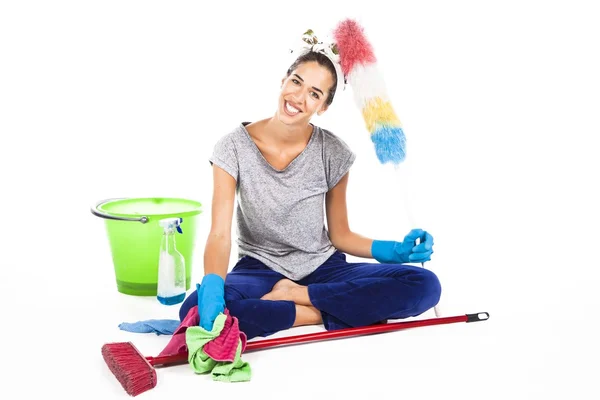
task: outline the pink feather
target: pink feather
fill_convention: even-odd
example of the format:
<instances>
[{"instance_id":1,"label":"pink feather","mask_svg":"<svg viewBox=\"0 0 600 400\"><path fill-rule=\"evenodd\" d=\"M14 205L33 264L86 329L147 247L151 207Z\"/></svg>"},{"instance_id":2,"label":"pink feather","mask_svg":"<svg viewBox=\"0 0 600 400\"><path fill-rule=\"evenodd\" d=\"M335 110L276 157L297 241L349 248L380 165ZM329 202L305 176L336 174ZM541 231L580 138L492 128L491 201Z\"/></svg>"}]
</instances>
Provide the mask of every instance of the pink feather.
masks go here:
<instances>
[{"instance_id":1,"label":"pink feather","mask_svg":"<svg viewBox=\"0 0 600 400\"><path fill-rule=\"evenodd\" d=\"M367 39L363 33L363 28L355 21L351 19L346 19L338 24L334 30L333 35L339 50L340 62L343 73L346 77L350 73L356 64L366 64L375 63L376 59L371 44Z\"/></svg>"}]
</instances>

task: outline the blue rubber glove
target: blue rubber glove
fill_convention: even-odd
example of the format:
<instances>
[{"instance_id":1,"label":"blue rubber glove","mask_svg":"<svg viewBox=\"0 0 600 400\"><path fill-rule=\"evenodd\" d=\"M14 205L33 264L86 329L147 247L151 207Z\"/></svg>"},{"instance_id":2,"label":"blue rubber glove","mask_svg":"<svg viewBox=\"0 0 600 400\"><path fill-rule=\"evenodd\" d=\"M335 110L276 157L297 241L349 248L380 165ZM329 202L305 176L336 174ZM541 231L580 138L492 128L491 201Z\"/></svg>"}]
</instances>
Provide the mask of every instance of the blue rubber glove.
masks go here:
<instances>
[{"instance_id":1,"label":"blue rubber glove","mask_svg":"<svg viewBox=\"0 0 600 400\"><path fill-rule=\"evenodd\" d=\"M433 241L433 237L428 233L420 229L412 229L405 237L403 242L374 240L372 244L371 250L373 258L382 263L420 263L429 261L432 253ZM416 239L420 239L420 244L416 244Z\"/></svg>"},{"instance_id":2,"label":"blue rubber glove","mask_svg":"<svg viewBox=\"0 0 600 400\"><path fill-rule=\"evenodd\" d=\"M200 318L200 326L208 331L212 331L213 325L216 318L220 313L224 313L225 308L224 289L224 280L219 275L213 274L209 274L204 276L202 283L196 285L198 297L198 310Z\"/></svg>"}]
</instances>

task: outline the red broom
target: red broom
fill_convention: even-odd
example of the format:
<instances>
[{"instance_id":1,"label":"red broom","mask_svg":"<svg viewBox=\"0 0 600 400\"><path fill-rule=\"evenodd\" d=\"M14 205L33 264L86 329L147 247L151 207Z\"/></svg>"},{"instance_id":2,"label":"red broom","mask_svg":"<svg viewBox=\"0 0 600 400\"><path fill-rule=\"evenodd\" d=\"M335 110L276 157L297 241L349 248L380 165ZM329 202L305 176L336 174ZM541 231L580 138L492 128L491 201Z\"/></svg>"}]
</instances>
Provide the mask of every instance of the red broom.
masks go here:
<instances>
[{"instance_id":1,"label":"red broom","mask_svg":"<svg viewBox=\"0 0 600 400\"><path fill-rule=\"evenodd\" d=\"M144 357L131 342L121 342L119 343L107 343L102 346L102 355L108 367L130 396L136 396L155 387L157 383L157 377L155 367L188 363L188 352L173 355L154 357ZM464 322L468 323L487 320L490 315L486 312L474 314L469 314L451 317L436 318L374 325L363 327L350 328L307 334L248 342L244 352L286 345L365 335L388 332L417 327Z\"/></svg>"}]
</instances>

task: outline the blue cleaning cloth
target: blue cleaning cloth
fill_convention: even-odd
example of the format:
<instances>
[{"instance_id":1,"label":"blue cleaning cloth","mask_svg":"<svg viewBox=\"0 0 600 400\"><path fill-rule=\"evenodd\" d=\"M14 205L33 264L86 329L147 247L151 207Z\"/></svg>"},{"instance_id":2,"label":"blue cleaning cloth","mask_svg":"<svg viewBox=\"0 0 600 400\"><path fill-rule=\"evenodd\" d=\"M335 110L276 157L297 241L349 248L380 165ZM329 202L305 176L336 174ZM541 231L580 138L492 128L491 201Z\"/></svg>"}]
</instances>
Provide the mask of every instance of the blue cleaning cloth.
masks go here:
<instances>
[{"instance_id":1,"label":"blue cleaning cloth","mask_svg":"<svg viewBox=\"0 0 600 400\"><path fill-rule=\"evenodd\" d=\"M156 319L147 320L131 323L124 322L119 325L119 329L126 331L138 333L156 333L156 335L172 335L180 324L179 320Z\"/></svg>"}]
</instances>

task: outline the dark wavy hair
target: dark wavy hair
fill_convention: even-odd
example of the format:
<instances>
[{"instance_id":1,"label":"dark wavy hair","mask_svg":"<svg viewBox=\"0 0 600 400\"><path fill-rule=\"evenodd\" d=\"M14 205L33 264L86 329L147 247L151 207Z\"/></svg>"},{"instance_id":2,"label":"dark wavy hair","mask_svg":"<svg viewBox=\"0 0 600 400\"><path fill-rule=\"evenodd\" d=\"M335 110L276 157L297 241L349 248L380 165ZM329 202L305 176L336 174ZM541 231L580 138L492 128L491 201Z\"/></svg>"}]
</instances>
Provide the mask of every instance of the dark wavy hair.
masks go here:
<instances>
[{"instance_id":1,"label":"dark wavy hair","mask_svg":"<svg viewBox=\"0 0 600 400\"><path fill-rule=\"evenodd\" d=\"M333 83L332 87L328 91L328 96L326 100L327 106L331 105L333 101L334 97L336 93L337 83L337 76L335 68L333 64L329 58L322 53L310 51L298 57L294 62L288 69L287 73L287 77L300 65L304 63L311 62L316 62L320 65L328 69L331 74L333 78Z\"/></svg>"}]
</instances>

